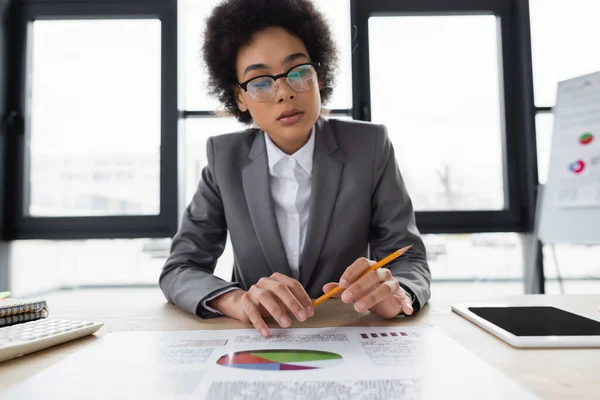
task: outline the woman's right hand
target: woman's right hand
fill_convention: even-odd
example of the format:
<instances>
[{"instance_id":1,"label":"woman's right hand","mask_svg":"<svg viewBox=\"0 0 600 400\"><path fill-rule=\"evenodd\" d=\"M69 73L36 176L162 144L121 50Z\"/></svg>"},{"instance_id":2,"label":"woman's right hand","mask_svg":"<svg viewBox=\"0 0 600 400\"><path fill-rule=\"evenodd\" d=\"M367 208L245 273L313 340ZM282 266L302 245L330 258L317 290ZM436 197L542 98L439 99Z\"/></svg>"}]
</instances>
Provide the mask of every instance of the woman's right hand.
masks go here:
<instances>
[{"instance_id":1,"label":"woman's right hand","mask_svg":"<svg viewBox=\"0 0 600 400\"><path fill-rule=\"evenodd\" d=\"M240 290L234 290L224 294L212 300L209 305L224 314L242 321L252 323L258 332L264 337L268 337L270 333L264 318L272 316L282 328L288 328L292 322L288 315L289 311L295 315L296 319L302 322L314 315L311 300L302 285L296 280L280 273L275 273L267 278L263 277L247 291Z\"/></svg>"}]
</instances>

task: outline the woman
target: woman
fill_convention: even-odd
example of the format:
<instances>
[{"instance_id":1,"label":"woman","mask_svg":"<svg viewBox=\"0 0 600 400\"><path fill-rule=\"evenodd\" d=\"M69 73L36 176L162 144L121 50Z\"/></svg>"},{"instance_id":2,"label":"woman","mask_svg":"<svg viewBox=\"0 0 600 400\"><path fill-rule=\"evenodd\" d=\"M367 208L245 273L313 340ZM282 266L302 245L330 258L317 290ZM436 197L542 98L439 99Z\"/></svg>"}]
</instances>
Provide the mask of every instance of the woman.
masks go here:
<instances>
[{"instance_id":1,"label":"woman","mask_svg":"<svg viewBox=\"0 0 600 400\"><path fill-rule=\"evenodd\" d=\"M353 304L357 313L369 310L385 318L416 312L428 301L430 294L430 273L423 244L416 226L413 209L395 160L394 151L383 126L361 122L326 120L321 116L322 104L331 97L337 59L336 48L326 21L309 0L227 0L214 9L207 23L203 54L209 72L211 93L241 122L254 124L258 128L210 138L207 143L207 163L197 190L183 216L181 228L173 240L171 252L160 277L160 285L167 299L184 310L204 318L225 315L250 323L265 337L270 333L264 318L273 316L282 328L291 326L290 313L302 322L314 315L310 300L339 285L344 289L342 301ZM212 275L218 258L223 252L228 231L235 257L233 282L224 281ZM380 259L405 245L413 245L410 250L394 262L359 279L359 275L373 262L365 257Z\"/></svg>"}]
</instances>

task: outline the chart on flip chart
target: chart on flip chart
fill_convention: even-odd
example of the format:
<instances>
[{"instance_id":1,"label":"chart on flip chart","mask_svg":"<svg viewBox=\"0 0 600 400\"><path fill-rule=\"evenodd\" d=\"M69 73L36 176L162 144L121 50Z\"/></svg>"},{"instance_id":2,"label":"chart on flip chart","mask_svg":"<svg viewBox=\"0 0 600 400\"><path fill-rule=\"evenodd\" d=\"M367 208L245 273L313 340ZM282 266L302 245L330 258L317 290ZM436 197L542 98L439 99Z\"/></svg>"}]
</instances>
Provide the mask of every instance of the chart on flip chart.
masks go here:
<instances>
[{"instance_id":1,"label":"chart on flip chart","mask_svg":"<svg viewBox=\"0 0 600 400\"><path fill-rule=\"evenodd\" d=\"M559 82L556 105L554 109L554 124L552 134L551 151L547 182L543 189L538 218L538 237L545 243L600 244L600 72Z\"/></svg>"}]
</instances>

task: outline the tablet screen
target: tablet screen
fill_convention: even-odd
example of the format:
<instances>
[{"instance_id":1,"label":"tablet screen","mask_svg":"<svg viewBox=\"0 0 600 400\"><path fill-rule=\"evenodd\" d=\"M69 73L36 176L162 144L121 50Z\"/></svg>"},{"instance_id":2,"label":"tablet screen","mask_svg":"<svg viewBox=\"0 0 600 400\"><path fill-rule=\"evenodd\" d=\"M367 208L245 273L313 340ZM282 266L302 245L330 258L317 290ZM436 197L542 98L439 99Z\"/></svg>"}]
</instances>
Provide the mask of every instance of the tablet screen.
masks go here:
<instances>
[{"instance_id":1,"label":"tablet screen","mask_svg":"<svg viewBox=\"0 0 600 400\"><path fill-rule=\"evenodd\" d=\"M550 306L514 307L468 307L470 311L480 317L517 336L600 336L600 322Z\"/></svg>"}]
</instances>

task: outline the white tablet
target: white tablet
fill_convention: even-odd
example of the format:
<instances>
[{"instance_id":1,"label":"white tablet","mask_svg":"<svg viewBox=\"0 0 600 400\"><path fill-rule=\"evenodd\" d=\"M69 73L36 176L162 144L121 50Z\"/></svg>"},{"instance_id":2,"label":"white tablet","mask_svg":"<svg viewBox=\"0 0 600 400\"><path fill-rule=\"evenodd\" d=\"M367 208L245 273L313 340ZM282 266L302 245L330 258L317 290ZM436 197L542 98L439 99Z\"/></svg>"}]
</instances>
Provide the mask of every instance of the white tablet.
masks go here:
<instances>
[{"instance_id":1,"label":"white tablet","mask_svg":"<svg viewBox=\"0 0 600 400\"><path fill-rule=\"evenodd\" d=\"M541 306L519 306L504 304L456 304L450 306L453 311L510 344L516 347L600 347L600 321L584 317L555 307L551 305Z\"/></svg>"}]
</instances>

